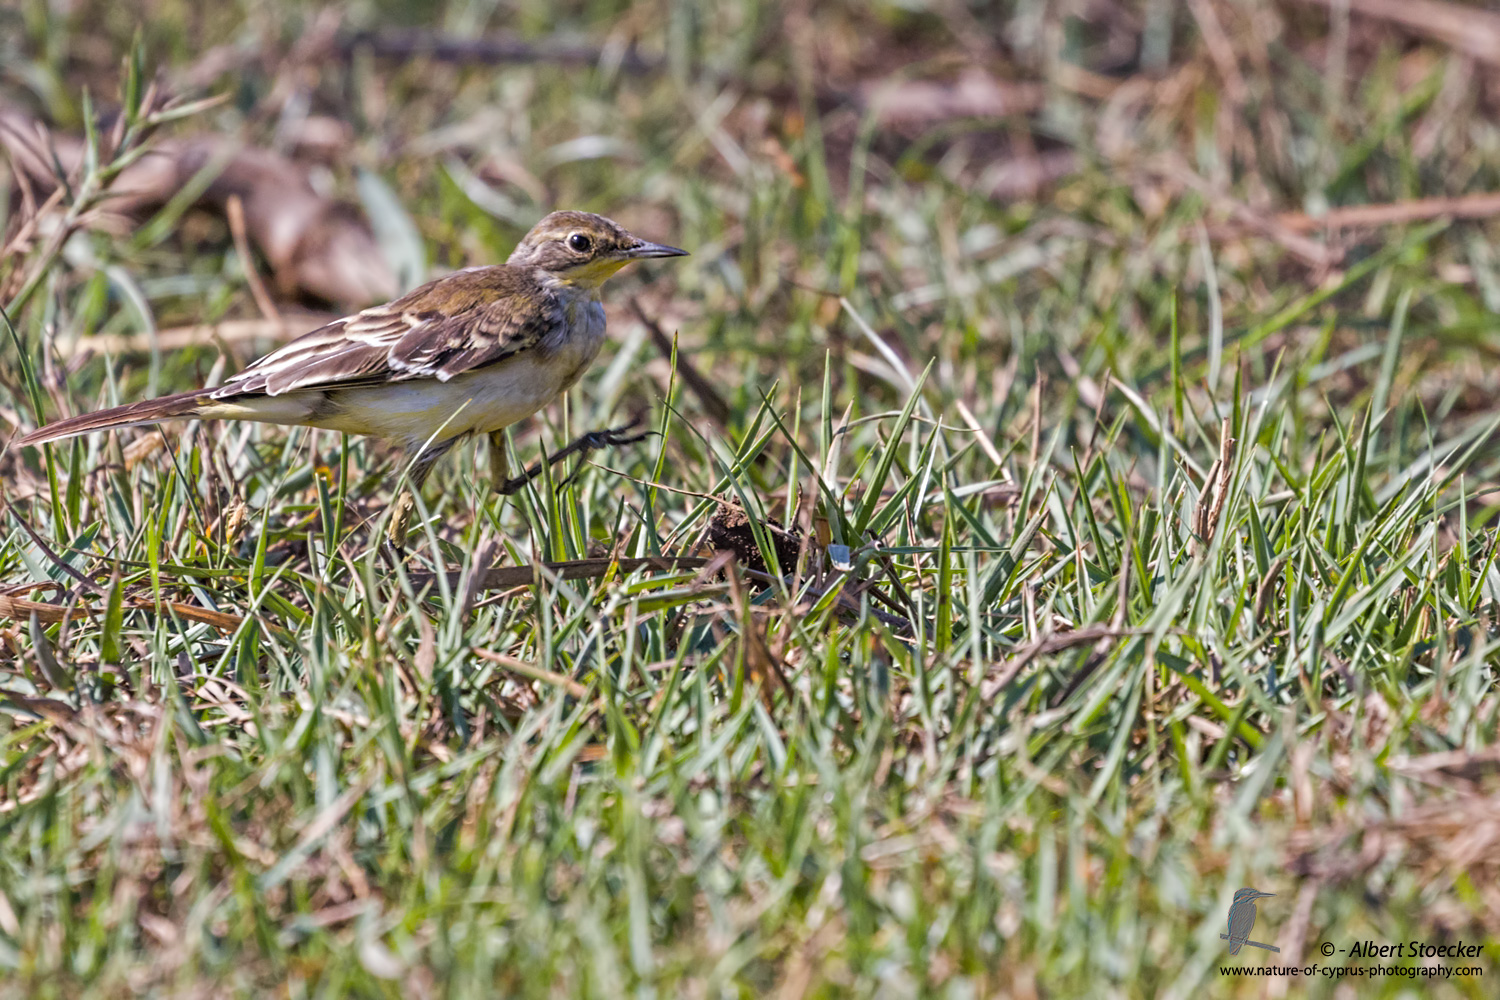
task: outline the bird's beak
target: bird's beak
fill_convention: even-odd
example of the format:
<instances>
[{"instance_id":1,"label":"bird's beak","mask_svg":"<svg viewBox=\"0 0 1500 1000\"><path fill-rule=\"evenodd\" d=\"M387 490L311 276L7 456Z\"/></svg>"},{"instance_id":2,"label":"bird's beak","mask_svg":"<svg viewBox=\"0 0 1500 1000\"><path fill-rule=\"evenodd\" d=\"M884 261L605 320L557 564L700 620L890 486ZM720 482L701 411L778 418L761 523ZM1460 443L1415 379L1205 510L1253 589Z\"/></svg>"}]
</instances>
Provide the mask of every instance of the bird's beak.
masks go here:
<instances>
[{"instance_id":1,"label":"bird's beak","mask_svg":"<svg viewBox=\"0 0 1500 1000\"><path fill-rule=\"evenodd\" d=\"M629 260L685 256L689 255L687 251L673 247L644 241L640 241L624 250L622 256Z\"/></svg>"}]
</instances>

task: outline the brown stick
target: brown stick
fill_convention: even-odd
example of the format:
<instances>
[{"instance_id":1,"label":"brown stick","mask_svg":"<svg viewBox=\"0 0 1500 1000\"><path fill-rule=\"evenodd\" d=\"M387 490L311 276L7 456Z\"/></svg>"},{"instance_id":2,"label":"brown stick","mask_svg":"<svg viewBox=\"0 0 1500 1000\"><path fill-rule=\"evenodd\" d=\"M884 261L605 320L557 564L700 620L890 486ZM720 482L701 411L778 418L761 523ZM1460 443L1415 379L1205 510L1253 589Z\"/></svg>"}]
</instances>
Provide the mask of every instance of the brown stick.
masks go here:
<instances>
[{"instance_id":1,"label":"brown stick","mask_svg":"<svg viewBox=\"0 0 1500 1000\"><path fill-rule=\"evenodd\" d=\"M1180 157L1168 156L1147 168L1149 172L1195 191L1212 207L1225 211L1234 221L1255 231L1313 267L1324 268L1335 262L1337 255L1334 251L1284 226L1277 217L1265 215L1222 192L1215 190L1211 184L1196 173Z\"/></svg>"},{"instance_id":2,"label":"brown stick","mask_svg":"<svg viewBox=\"0 0 1500 1000\"><path fill-rule=\"evenodd\" d=\"M1396 24L1410 33L1432 39L1470 57L1495 65L1500 65L1500 15L1474 7L1432 0L1342 0L1352 13ZM1305 3L1331 7L1340 0L1300 0Z\"/></svg>"},{"instance_id":3,"label":"brown stick","mask_svg":"<svg viewBox=\"0 0 1500 1000\"><path fill-rule=\"evenodd\" d=\"M279 311L267 291L255 267L247 233L243 203L239 194L230 194L226 202L226 214L236 252L240 258L251 293L262 315L279 328L285 328Z\"/></svg>"},{"instance_id":4,"label":"brown stick","mask_svg":"<svg viewBox=\"0 0 1500 1000\"><path fill-rule=\"evenodd\" d=\"M605 47L552 41L530 42L509 36L469 38L422 30L358 32L341 37L336 44L341 54L348 56L358 52L367 52L378 57L405 60L421 57L441 62L464 64L519 64L543 62L563 66L585 66L602 62L609 53ZM632 46L624 49L618 60L619 68L630 73L650 73L662 68L661 60L645 56Z\"/></svg>"},{"instance_id":5,"label":"brown stick","mask_svg":"<svg viewBox=\"0 0 1500 1000\"><path fill-rule=\"evenodd\" d=\"M848 90L818 86L815 98L824 106L850 105L871 110L883 125L925 125L961 117L1005 117L1036 114L1047 102L1049 86L1041 82L1000 80L979 69L969 69L953 81L902 80L894 86L886 76L858 84ZM354 32L337 39L335 49L344 59L361 52L392 60L428 59L452 64L517 64L540 63L564 66L611 65L628 74L649 74L663 71L666 63L631 46L612 51L609 47L544 39L533 43L504 34L472 39L424 30ZM1059 72L1054 82L1069 90L1096 97L1107 96L1114 88L1115 82L1077 70ZM797 93L783 83L757 88L762 93L790 99Z\"/></svg>"},{"instance_id":6,"label":"brown stick","mask_svg":"<svg viewBox=\"0 0 1500 1000\"><path fill-rule=\"evenodd\" d=\"M720 393L680 349L677 358L677 371L684 383L699 399L708 416L721 426L727 425L730 414L730 406ZM647 329L655 345L664 358L670 360L673 352L673 341L665 333L659 324L646 313L636 297L632 296L628 303L632 311Z\"/></svg>"},{"instance_id":7,"label":"brown stick","mask_svg":"<svg viewBox=\"0 0 1500 1000\"><path fill-rule=\"evenodd\" d=\"M510 567L492 568L486 571L476 589L485 590L506 589L531 585L545 572L565 580L603 577L614 566L623 574L646 568L666 571L700 569L710 562L705 557L680 557L598 558ZM437 579L431 572L413 573L410 578L413 588L420 589ZM456 572L447 573L450 586L456 587L462 574Z\"/></svg>"},{"instance_id":8,"label":"brown stick","mask_svg":"<svg viewBox=\"0 0 1500 1000\"><path fill-rule=\"evenodd\" d=\"M69 609L63 605L0 594L0 617L22 622L27 621L34 613L42 624L53 624L62 621L69 616ZM169 609L185 620L208 624L226 633L233 633L244 621L239 616L173 601L163 601L160 606L163 611ZM153 611L158 609L155 601L132 597L127 597L124 604L133 609ZM105 609L81 604L72 609L72 617L103 616Z\"/></svg>"},{"instance_id":9,"label":"brown stick","mask_svg":"<svg viewBox=\"0 0 1500 1000\"><path fill-rule=\"evenodd\" d=\"M1311 216L1298 212L1281 214L1276 217L1279 224L1287 229L1298 232L1376 227L1424 221L1446 216L1465 219L1478 219L1500 215L1500 193L1484 192L1455 197L1439 197L1335 208L1320 216Z\"/></svg>"}]
</instances>

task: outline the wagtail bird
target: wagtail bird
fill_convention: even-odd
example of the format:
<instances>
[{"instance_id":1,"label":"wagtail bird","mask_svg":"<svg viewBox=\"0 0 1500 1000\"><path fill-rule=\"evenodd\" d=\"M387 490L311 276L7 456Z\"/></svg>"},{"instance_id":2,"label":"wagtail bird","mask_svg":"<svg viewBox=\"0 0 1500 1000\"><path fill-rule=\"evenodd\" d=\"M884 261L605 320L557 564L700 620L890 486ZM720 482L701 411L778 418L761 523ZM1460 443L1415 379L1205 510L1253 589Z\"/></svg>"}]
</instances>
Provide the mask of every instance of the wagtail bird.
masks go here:
<instances>
[{"instance_id":1,"label":"wagtail bird","mask_svg":"<svg viewBox=\"0 0 1500 1000\"><path fill-rule=\"evenodd\" d=\"M528 233L503 265L474 267L443 276L393 301L326 324L261 358L217 387L185 392L59 420L21 437L20 444L36 444L91 432L176 419L233 419L315 427L391 440L412 457L409 486L398 499L390 530L391 541L402 546L413 502L410 490L420 489L436 460L469 435L487 434L492 483L498 492L514 492L537 471L509 480L502 429L533 414L571 387L591 364L603 344L606 321L599 294L604 281L632 260L684 256L687 251L642 240L607 218L574 210L548 214ZM614 431L591 434L565 449L566 453L634 440Z\"/></svg>"}]
</instances>

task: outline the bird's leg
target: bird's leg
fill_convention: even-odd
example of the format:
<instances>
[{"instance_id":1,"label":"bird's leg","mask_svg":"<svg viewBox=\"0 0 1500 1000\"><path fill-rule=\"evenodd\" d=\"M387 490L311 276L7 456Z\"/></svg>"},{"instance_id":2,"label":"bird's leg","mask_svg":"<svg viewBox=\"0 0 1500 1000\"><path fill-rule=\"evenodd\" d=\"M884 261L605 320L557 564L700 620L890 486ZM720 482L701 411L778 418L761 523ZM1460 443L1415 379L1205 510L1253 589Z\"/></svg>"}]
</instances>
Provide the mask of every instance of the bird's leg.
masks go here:
<instances>
[{"instance_id":1,"label":"bird's leg","mask_svg":"<svg viewBox=\"0 0 1500 1000\"><path fill-rule=\"evenodd\" d=\"M498 430L488 434L488 455L492 489L496 492L503 492L508 482L508 458L505 446L505 436L503 430Z\"/></svg>"},{"instance_id":2,"label":"bird's leg","mask_svg":"<svg viewBox=\"0 0 1500 1000\"><path fill-rule=\"evenodd\" d=\"M425 448L417 457L410 470L407 483L394 500L392 517L387 532L387 539L397 553L404 553L406 538L412 514L416 508L414 493L420 490L437 461L451 449L458 438L451 438L446 441L436 442Z\"/></svg>"},{"instance_id":3,"label":"bird's leg","mask_svg":"<svg viewBox=\"0 0 1500 1000\"><path fill-rule=\"evenodd\" d=\"M504 496L514 494L540 475L544 468L558 463L575 454L581 454L585 460L589 453L598 449L632 443L643 439L654 432L648 430L637 433L630 433L642 422L638 419L622 427L592 432L583 435L556 453L533 465L518 476L501 482L499 478L495 478L495 490ZM562 486L573 480L581 469L584 462L580 461L578 469L557 485ZM494 438L492 434L492 450Z\"/></svg>"}]
</instances>

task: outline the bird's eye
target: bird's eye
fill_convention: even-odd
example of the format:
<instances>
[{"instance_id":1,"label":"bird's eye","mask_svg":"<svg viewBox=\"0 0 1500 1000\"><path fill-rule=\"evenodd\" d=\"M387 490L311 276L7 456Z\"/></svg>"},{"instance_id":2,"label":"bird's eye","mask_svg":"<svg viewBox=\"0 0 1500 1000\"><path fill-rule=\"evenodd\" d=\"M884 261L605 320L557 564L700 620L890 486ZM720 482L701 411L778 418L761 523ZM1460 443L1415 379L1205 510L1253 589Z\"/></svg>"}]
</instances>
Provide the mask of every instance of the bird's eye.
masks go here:
<instances>
[{"instance_id":1,"label":"bird's eye","mask_svg":"<svg viewBox=\"0 0 1500 1000\"><path fill-rule=\"evenodd\" d=\"M589 251L592 247L592 241L588 236L582 233L575 233L568 237L568 244L570 248L576 252L583 253Z\"/></svg>"}]
</instances>

